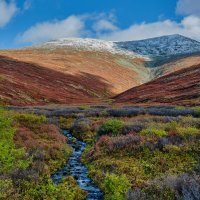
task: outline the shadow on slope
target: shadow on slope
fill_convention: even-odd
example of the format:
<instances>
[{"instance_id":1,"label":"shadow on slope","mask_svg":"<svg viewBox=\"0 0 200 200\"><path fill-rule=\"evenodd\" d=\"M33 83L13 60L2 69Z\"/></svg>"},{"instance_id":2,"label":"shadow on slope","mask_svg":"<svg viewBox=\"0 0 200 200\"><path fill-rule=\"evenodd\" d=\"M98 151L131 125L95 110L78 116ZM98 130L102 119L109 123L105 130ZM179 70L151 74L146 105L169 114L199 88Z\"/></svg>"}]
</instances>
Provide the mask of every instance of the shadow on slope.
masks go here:
<instances>
[{"instance_id":1,"label":"shadow on slope","mask_svg":"<svg viewBox=\"0 0 200 200\"><path fill-rule=\"evenodd\" d=\"M106 99L112 95L111 91L111 87L108 82L100 77L86 73L82 73L74 75L66 74L47 68L34 64L23 62L6 57L0 55L0 101L7 104L14 105L44 105L49 103L68 104L90 103L99 102L99 100Z\"/></svg>"}]
</instances>

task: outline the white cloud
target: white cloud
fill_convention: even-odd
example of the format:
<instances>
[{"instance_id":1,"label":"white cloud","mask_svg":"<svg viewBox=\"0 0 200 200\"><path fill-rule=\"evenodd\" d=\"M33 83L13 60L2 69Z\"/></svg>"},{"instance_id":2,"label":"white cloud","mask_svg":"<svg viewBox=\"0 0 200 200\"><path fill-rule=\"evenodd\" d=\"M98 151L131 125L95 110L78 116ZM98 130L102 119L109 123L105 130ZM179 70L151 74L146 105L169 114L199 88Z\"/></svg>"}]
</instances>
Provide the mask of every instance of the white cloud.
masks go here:
<instances>
[{"instance_id":1,"label":"white cloud","mask_svg":"<svg viewBox=\"0 0 200 200\"><path fill-rule=\"evenodd\" d=\"M18 9L17 8L17 7L14 1L10 1L8 4L5 0L0 0L0 27L3 27L10 22L10 21L16 13Z\"/></svg>"},{"instance_id":2,"label":"white cloud","mask_svg":"<svg viewBox=\"0 0 200 200\"><path fill-rule=\"evenodd\" d=\"M135 24L126 29L124 29L118 30L108 34L103 34L99 37L102 39L118 41L133 40L145 39L147 38L160 36L174 34L181 34L185 36L193 38L200 41L200 17L194 16L191 15L184 18L180 23L173 21L170 20L160 21L152 23L147 23Z\"/></svg>"},{"instance_id":3,"label":"white cloud","mask_svg":"<svg viewBox=\"0 0 200 200\"><path fill-rule=\"evenodd\" d=\"M200 16L200 0L179 0L177 3L177 8L176 10L178 14L189 15L195 15Z\"/></svg>"},{"instance_id":4,"label":"white cloud","mask_svg":"<svg viewBox=\"0 0 200 200\"><path fill-rule=\"evenodd\" d=\"M63 20L57 20L46 22L39 23L31 27L21 34L16 38L17 42L26 43L38 43L65 37L96 37L105 33L113 32L118 30L118 27L114 25L115 21L115 16L111 13L107 14L103 13L91 13L93 14L74 15L70 16Z\"/></svg>"},{"instance_id":5,"label":"white cloud","mask_svg":"<svg viewBox=\"0 0 200 200\"><path fill-rule=\"evenodd\" d=\"M65 19L60 21L56 20L55 21L39 23L33 26L17 37L17 41L19 42L26 43L26 42L37 43L41 42L55 39L65 37L82 37L85 33L86 35L85 24L85 17L83 16L78 16L72 15Z\"/></svg>"},{"instance_id":6,"label":"white cloud","mask_svg":"<svg viewBox=\"0 0 200 200\"><path fill-rule=\"evenodd\" d=\"M178 22L170 20L159 21L151 23L134 24L129 27L125 29L121 29L115 25L116 21L114 16L110 14L101 13L99 14L92 14L78 15L80 16L73 15L63 20L59 21L58 20L47 22L39 23L31 27L23 33L17 37L17 41L23 43L37 43L51 40L66 37L91 37L108 40L117 41L137 40L166 35L175 34L180 34L200 41L200 17L193 15L188 16L183 18L182 22Z\"/></svg>"},{"instance_id":7,"label":"white cloud","mask_svg":"<svg viewBox=\"0 0 200 200\"><path fill-rule=\"evenodd\" d=\"M110 21L105 19L101 19L96 22L95 23L93 26L93 28L96 32L109 31L114 31L118 30L118 27L113 24L114 23Z\"/></svg>"}]
</instances>

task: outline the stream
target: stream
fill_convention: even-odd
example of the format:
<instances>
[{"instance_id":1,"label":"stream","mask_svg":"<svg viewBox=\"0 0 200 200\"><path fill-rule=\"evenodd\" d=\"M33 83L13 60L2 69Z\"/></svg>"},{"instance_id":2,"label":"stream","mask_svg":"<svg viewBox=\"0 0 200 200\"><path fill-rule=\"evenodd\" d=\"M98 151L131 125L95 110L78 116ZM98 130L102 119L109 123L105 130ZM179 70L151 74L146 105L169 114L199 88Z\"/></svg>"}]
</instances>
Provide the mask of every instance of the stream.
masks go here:
<instances>
[{"instance_id":1,"label":"stream","mask_svg":"<svg viewBox=\"0 0 200 200\"><path fill-rule=\"evenodd\" d=\"M103 200L103 193L93 182L88 176L88 171L86 167L81 163L80 158L87 144L79 140L73 140L73 137L68 130L64 130L63 132L66 137L68 138L67 143L68 144L73 148L73 152L69 159L67 163L52 176L52 180L53 180L55 184L59 184L61 181L63 177L70 176L74 177L77 182L77 183L81 189L85 190L88 194L87 200Z\"/></svg>"}]
</instances>

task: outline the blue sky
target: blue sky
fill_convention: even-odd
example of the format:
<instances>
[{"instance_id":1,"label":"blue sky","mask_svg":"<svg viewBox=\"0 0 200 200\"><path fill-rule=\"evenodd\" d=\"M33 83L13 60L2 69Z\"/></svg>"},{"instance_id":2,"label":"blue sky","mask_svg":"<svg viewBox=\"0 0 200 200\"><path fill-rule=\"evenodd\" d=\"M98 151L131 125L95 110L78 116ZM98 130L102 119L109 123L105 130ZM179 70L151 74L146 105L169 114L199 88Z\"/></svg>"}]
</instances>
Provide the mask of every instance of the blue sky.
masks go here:
<instances>
[{"instance_id":1,"label":"blue sky","mask_svg":"<svg viewBox=\"0 0 200 200\"><path fill-rule=\"evenodd\" d=\"M200 40L200 0L100 0L26 0L0 0L0 48L13 48L26 46L62 37L89 37L108 40L118 40L118 41L142 39L156 36L174 34L178 33L195 39Z\"/></svg>"}]
</instances>

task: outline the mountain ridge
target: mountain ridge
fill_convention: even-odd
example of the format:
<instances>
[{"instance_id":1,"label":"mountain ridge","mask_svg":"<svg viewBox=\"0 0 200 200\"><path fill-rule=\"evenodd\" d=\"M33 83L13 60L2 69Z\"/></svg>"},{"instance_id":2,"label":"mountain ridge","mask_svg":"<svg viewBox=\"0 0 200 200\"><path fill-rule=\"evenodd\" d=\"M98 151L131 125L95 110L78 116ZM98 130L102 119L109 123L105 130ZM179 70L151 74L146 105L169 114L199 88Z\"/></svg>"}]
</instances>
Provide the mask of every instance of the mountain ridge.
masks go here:
<instances>
[{"instance_id":1,"label":"mountain ridge","mask_svg":"<svg viewBox=\"0 0 200 200\"><path fill-rule=\"evenodd\" d=\"M111 97L122 93L132 88L145 84L165 75L178 71L184 68L190 68L191 66L200 64L200 54L195 53L196 48L190 48L193 42L198 46L200 43L178 35L159 37L166 44L166 38L170 38L177 43L176 38L181 38L178 42L179 47L183 46L189 47L190 53L185 56L185 50L183 47L182 55L171 54L168 59L166 55L160 59L160 56L149 59L150 56L139 55L133 51L130 55L127 51L116 50L113 42L109 42L100 40L72 39L60 39L59 42L53 41L47 45L18 49L8 50L1 50L0 55L4 61L0 62L0 68L1 72L0 81L0 90L5 94L0 96L0 100L8 102L12 102L13 105L22 101L24 105L29 104L35 104L35 105L52 103L63 104L70 104L94 102L111 102ZM35 86L32 93L30 93L28 86L30 83ZM40 91L40 95L36 95L38 84ZM15 93L14 87L18 87L18 94ZM146 50L152 49L150 44ZM5 63L10 63L5 69ZM45 71L49 73L49 77L46 76ZM17 68L22 69L20 74ZM31 70L35 75L30 75ZM59 93L56 89L63 90ZM70 99L70 95L73 96L73 100ZM162 43L158 42L155 44L159 45ZM56 95L57 93L58 101L56 101ZM68 83L66 79L71 79ZM171 46L175 48L176 44ZM43 95L42 91L47 93ZM37 71L42 72L40 75ZM82 100L80 99L80 91ZM148 43L149 40L144 40ZM181 42L183 40L186 42ZM95 89L95 84L97 85Z\"/></svg>"},{"instance_id":2,"label":"mountain ridge","mask_svg":"<svg viewBox=\"0 0 200 200\"><path fill-rule=\"evenodd\" d=\"M96 39L86 38L85 39L81 38L61 38L57 40L53 40L36 46L34 47L43 48L58 48L58 47L62 48L69 47L77 49L84 49L90 51L105 51L116 54L120 54L130 56L135 58L136 57L144 58L145 60L149 60L153 57L175 56L176 55L185 55L200 52L200 42L195 40L178 34L173 34L175 35L170 35L152 38L141 40L119 42L117 41L108 41Z\"/></svg>"}]
</instances>

